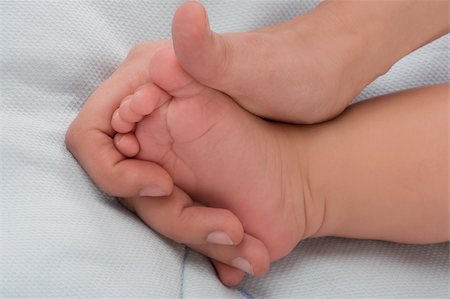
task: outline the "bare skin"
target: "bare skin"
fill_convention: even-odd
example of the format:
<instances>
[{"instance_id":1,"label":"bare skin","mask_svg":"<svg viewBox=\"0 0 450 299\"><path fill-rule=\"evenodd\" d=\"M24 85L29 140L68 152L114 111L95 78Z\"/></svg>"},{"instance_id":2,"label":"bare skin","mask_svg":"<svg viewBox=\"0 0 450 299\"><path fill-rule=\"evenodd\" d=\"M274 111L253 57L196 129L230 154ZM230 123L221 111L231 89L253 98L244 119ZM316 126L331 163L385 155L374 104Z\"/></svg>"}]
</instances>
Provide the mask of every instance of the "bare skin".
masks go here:
<instances>
[{"instance_id":1,"label":"bare skin","mask_svg":"<svg viewBox=\"0 0 450 299\"><path fill-rule=\"evenodd\" d=\"M155 195L159 196L172 194L173 183L169 174L162 168L154 163L143 164L131 159L126 159L114 146L112 138L115 134L110 121L112 114L125 96L133 92L141 85L148 81L148 63L159 48L169 45L167 41L155 41L132 49L125 60L111 76L91 94L84 106L68 129L65 138L66 145L69 150L100 189L111 195L119 197L129 197L139 195L143 190L156 189ZM122 173L127 173L126 177Z\"/></svg>"},{"instance_id":2,"label":"bare skin","mask_svg":"<svg viewBox=\"0 0 450 299\"><path fill-rule=\"evenodd\" d=\"M415 49L449 32L449 2L442 0L420 1L325 1L312 11L289 21L249 32L218 34L210 30L206 12L199 2L188 1L178 9L174 17L172 30L174 49L182 67L199 82L228 94L243 107L254 114L271 119L294 123L316 123L333 117L343 111L354 97L366 86L389 69L398 60Z\"/></svg>"},{"instance_id":3,"label":"bare skin","mask_svg":"<svg viewBox=\"0 0 450 299\"><path fill-rule=\"evenodd\" d=\"M105 192L118 198L127 208L140 216L146 224L166 237L188 245L194 249L210 257L222 282L229 286L238 284L243 278L244 272L220 262L217 258L226 259L231 262L236 257L242 256L247 257L253 265L253 271L255 275L263 274L269 267L268 253L262 242L246 235L239 220L229 211L204 207L178 191L173 185L170 175L158 164L129 158L118 151L114 145L113 138L116 133L111 126L111 117L124 97L132 93L140 86L150 81L149 63L156 51L171 44L166 41L155 41L136 46L132 49L124 62L89 98L76 118L67 131L66 138L67 147L95 183ZM235 246L220 244L220 235L210 238L210 234L223 231L225 228Z\"/></svg>"},{"instance_id":4,"label":"bare skin","mask_svg":"<svg viewBox=\"0 0 450 299\"><path fill-rule=\"evenodd\" d=\"M118 70L93 93L67 132L66 139L67 146L97 185L108 194L123 197L122 201L129 209L133 210L150 226L170 238L185 243L211 257L221 280L227 285L235 285L243 278L243 272L220 262L223 258L230 261L237 256L248 257L253 266L255 274L260 274L267 270L267 252L256 239L249 239L236 216L219 209L217 214L211 213L214 208L205 209L177 188L173 189L172 179L166 171L156 163L129 159L113 146L114 131L110 123L113 112L127 95L133 94L138 87L149 82L149 72L148 65L155 52L162 46L167 46L168 42L150 42L136 46ZM318 46L326 41L326 48L337 49L342 46L355 57L360 57L355 49L362 50L370 64L359 70L353 70L353 76L344 76L343 87L348 83L356 87L375 78L386 71L396 60L416 48L448 31L448 1L410 1L406 11L399 5L404 1L394 1L390 14L385 12L387 8L379 4L377 13L373 14L373 7L363 8L370 1L357 3L336 1L328 4L329 18L316 18L304 16L273 29L289 29L289 25L302 25L304 37ZM344 96L330 88L329 97L308 97L319 101L303 101L299 106L296 101L279 106L294 111L294 107L306 107L300 111L296 111L294 116L285 114L286 110L267 105L252 94L246 98L239 96L239 103L247 109L267 118L309 123L326 119L343 109L353 96ZM205 84L214 86L233 95L247 94L236 85L237 92L233 93L232 83L239 83L240 79L233 81L234 75L245 70L240 70L236 67L229 67L230 72L223 72L231 79L226 82L208 82L187 66L191 57L182 57L192 49L192 43L183 46L181 42L190 40L182 37L183 31L176 30L174 23L174 35L178 57L185 69ZM336 16L342 17L347 13L346 18L339 19L351 21L342 27L333 21L322 24L321 28L339 28L343 31L329 31L328 35L312 34L305 29L313 27L316 20L337 20ZM218 229L226 230L233 242L241 242L235 245L214 245L220 238L207 238ZM219 215L227 219L228 228L220 227L217 221L208 223L209 215ZM202 51L195 53L211 53L219 56L218 48L206 43ZM267 92L257 80L253 80L255 85L248 90ZM149 196L170 195L164 200L139 197L139 194ZM288 84L284 84L277 92L286 91L285 98L292 90ZM293 57L306 56L309 52L289 52ZM343 39L353 45L348 47L337 37L341 33L345 34ZM331 75L336 73L331 70L330 76L325 77L324 82L335 81ZM302 80L295 71L291 76L298 75L298 81L308 82L309 75ZM238 53L241 60L248 61L249 57ZM350 59L344 62L364 66L363 62L355 64ZM355 85L350 78L362 79ZM229 65L245 67L245 64L234 63ZM281 78L278 83L289 83L286 79ZM359 28L349 33L345 28ZM279 31L281 35L296 37L286 33ZM367 36L371 36L371 42L367 44ZM178 18L179 24L183 24L183 18ZM332 100L331 104L320 99ZM310 90L318 90L314 84ZM188 217L194 213L200 217ZM257 110L260 103L263 110ZM270 32L270 27L262 30ZM288 42L282 38L278 42ZM377 44L384 47L372 47ZM167 217L155 217L161 214ZM307 72L315 72L314 68Z\"/></svg>"},{"instance_id":5,"label":"bare skin","mask_svg":"<svg viewBox=\"0 0 450 299\"><path fill-rule=\"evenodd\" d=\"M311 184L311 189L326 198L326 216L319 234L355 238L384 240L403 243L425 244L448 241L450 237L449 228L449 175L448 171L449 151L449 102L450 98L449 83L422 88L414 89L380 97L351 106L340 116L334 120L310 127L308 131Z\"/></svg>"},{"instance_id":6,"label":"bare skin","mask_svg":"<svg viewBox=\"0 0 450 299\"><path fill-rule=\"evenodd\" d=\"M207 87L195 81L182 70L172 49L168 48L160 51L154 56L150 65L151 82L142 86L130 97L126 97L112 119L112 127L121 134L115 136L116 147L124 154L146 161L156 162L164 167L169 173L178 187L204 205L230 210L240 219L245 232L262 241L267 247L272 261L286 256L301 239L313 235L320 226L321 220L315 215L304 216L304 194L309 194L302 176L306 171L302 164L303 160L292 160L293 156L302 156L290 137L293 129L290 125L269 123L243 110L229 97L218 91ZM304 223L305 219L311 219L311 223ZM300 136L294 139L298 142Z\"/></svg>"},{"instance_id":7,"label":"bare skin","mask_svg":"<svg viewBox=\"0 0 450 299\"><path fill-rule=\"evenodd\" d=\"M446 169L448 125L447 113L448 101L448 85L443 85L391 95L352 106L337 119L314 126L297 126L267 122L245 111L224 94L198 83L183 71L171 48L161 49L152 59L150 75L151 82L138 88L134 94L125 98L112 119L112 127L119 132L115 139L118 150L127 155L146 161L156 162L165 168L179 188L206 206L229 210L241 221L244 231L264 243L272 261L287 255L299 241L307 237L326 236L338 236L409 243L431 243L449 240L447 187L448 175ZM216 254L215 258L234 267L231 257L221 258ZM155 211L140 209L140 216L149 219L146 215ZM240 269L253 274L248 267ZM259 266L249 262L251 269Z\"/></svg>"}]
</instances>

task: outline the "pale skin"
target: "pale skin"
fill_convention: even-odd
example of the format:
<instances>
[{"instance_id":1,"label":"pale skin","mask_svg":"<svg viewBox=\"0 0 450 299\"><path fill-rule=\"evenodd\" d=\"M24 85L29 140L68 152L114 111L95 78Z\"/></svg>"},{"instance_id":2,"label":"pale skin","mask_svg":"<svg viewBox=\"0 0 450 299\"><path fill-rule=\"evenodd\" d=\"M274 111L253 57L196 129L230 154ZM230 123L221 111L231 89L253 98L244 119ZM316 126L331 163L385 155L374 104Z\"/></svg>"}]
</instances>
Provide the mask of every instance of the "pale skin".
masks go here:
<instances>
[{"instance_id":1,"label":"pale skin","mask_svg":"<svg viewBox=\"0 0 450 299\"><path fill-rule=\"evenodd\" d=\"M226 191L216 195L217 207L225 205L227 209L208 208L200 206L189 198L184 191L176 187L174 192L171 178L175 171L166 165L166 170L153 162L126 158L136 153L136 145L141 143L143 153L145 133L138 143L130 135L121 141L131 146L117 146L124 154L120 153L114 146L112 137L115 133L110 123L111 117L123 99L132 94L140 87L148 84L154 79L171 84L175 81L162 78L152 78L150 64L156 64L163 59L153 59L154 53L171 44L166 42L154 42L141 45L135 48L124 63L90 98L69 130L66 138L68 147L95 182L105 191L112 195L128 198L122 202L138 214L149 226L170 238L190 246L211 257L221 280L227 285L235 285L243 278L243 272L231 266L249 266L245 270L259 276L268 269L269 261L285 255L301 238L325 235L380 239L400 242L427 243L448 240L448 200L446 191L448 177L445 166L448 158L445 154L448 150L446 142L448 135L448 119L441 120L443 112L448 107L446 87L433 87L426 91L415 91L400 95L390 95L363 105L359 104L347 111L338 119L313 127L299 127L288 125L274 125L255 118L228 99L224 101L231 108L225 108L231 119L230 124L236 125L236 115L244 121L254 125L254 132L261 131L264 136L272 136L284 151L278 156L293 158L289 166L302 165L295 169L290 169L290 173L302 169L287 179L287 186L308 186L306 194L302 190L291 191L292 196L285 194L286 198L307 194L306 199L300 198L297 202L303 203L303 207L296 209L308 219L303 226L286 223L286 229L291 232L288 237L277 235L276 230L264 236L257 224L247 215L249 208L243 209L231 201L227 207ZM258 80L264 82L264 69L247 74L247 83L254 84L255 94L247 93L237 83L243 80L235 77L236 73L249 71L245 64L230 62L226 72L216 69L227 80L206 82L199 73L189 68L190 58L194 67L196 57L191 57L182 49L192 49L192 44L187 37L194 38L177 29L176 22L181 22L192 12L204 13L202 8L189 3L178 11L174 21L174 46L178 62L197 80L234 96L236 101L248 110L261 116L289 121L310 123L331 117L342 110L350 100L349 94L356 93L369 82L385 71L397 60L408 52L448 31L448 24L444 24L442 11L448 6L448 2L436 1L420 9L433 12L433 18L424 14L417 14L420 2L409 5L408 14L402 13L401 17L384 20L379 25L395 20L405 39L401 46L393 43L386 53L373 52L370 63L380 62L371 66L371 71L349 70L349 74L355 73L354 78L365 78L343 93L329 87L327 92L339 95L335 97L314 97L297 89L295 82L289 85L285 77L275 81L267 90L283 91L285 102L278 102L277 106L286 109L276 109L263 97L259 99L257 95L268 91L260 88L268 84L258 84ZM389 110L400 113L405 108L418 117L432 117L425 124L441 129L432 132L422 123L416 123L420 138L425 136L433 155L426 156L419 146L425 144L423 140L407 134L403 139L388 134L393 132L412 131L389 119ZM305 37L311 38L318 47L300 48L296 45L289 47L298 51L293 56L319 55L320 35L307 34L308 24L314 25L319 19L312 13L302 17ZM309 82L300 79L303 74L292 71L290 78L303 82L304 90L314 90L314 84L319 84L322 90L327 90L322 83L335 80L340 70L336 65L336 71L329 74L329 80L317 75L318 80ZM265 28L262 36L272 39L285 35L277 30L293 28L302 23L295 20L272 28ZM374 27L364 29L380 42L388 45L393 33L382 34ZM250 59L245 52L235 50L233 57L250 62L265 58L255 55ZM410 24L413 18L416 25L428 19L434 20L411 31L399 25ZM296 92L305 95L302 105L294 105L289 95ZM347 142L335 145L336 140L334 132L337 128ZM415 161L422 161L425 171L414 175ZM367 121L366 117L385 121L376 131L372 122ZM209 53L221 49L209 48L203 44L203 48L197 49L196 53ZM138 198L144 189L146 195L158 196L172 194L167 198ZM299 118L293 118L289 111L302 106L310 108L297 111ZM373 143L377 136L380 140L386 130L388 142ZM227 233L229 239L223 239L223 233L209 239L210 234L218 231ZM379 187L371 193L362 186L375 184ZM351 48L360 50L359 38L346 39L356 41ZM408 113L403 121L411 122L419 120ZM227 42L239 50L239 38ZM371 218L385 217L384 221L364 223ZM185 181L183 186L194 194L204 192L192 190ZM145 122L138 124L142 132L148 131ZM352 145L353 139L360 143L357 152ZM371 139L361 128L365 128L374 134ZM249 263L235 263L238 257L245 259ZM296 88L274 88L282 82L284 87L294 86ZM366 175L367 165L372 168L371 176ZM427 105L419 105L420 99L427 99ZM407 146L417 146L415 151L407 151ZM392 210L392 205L398 203L402 208ZM364 15L364 7L361 3L359 15ZM401 9L392 7L392 13L399 13ZM350 15L343 20L358 21ZM222 170L210 169L215 173L223 175ZM372 144L377 146L378 151L371 152ZM178 185L180 178L176 174L173 178ZM310 72L320 68L311 64ZM305 175L299 179L299 173L311 176L307 181ZM217 98L215 92L210 90L211 98ZM424 184L406 184L412 182L424 181ZM140 110L136 113L147 114L152 112ZM329 151L325 150L321 144L329 145ZM402 169L407 169L404 176L399 175ZM279 212L275 211L270 217L276 218ZM161 89L162 93L170 94L170 90ZM340 44L341 39L336 39L336 49ZM273 65L284 65L278 61L273 61ZM236 151L228 151L231 159ZM349 167L353 162L361 168ZM155 94L149 93L144 98L151 98ZM195 105L182 109L194 110ZM424 202L425 197L436 203ZM372 20L377 21L380 16L374 15ZM230 241L235 245L226 245L225 241ZM348 170L351 180L344 175ZM409 198L401 203L398 198ZM296 41L294 36L288 35L289 39ZM151 156L152 161L161 162L156 158ZM344 193L353 188L353 194ZM233 83L237 87L233 94ZM189 14L183 16L183 9ZM342 33L349 33L340 27ZM165 101L173 101L168 96ZM205 146L205 154L210 150ZM295 156L300 156L295 164ZM385 182L386 176L392 180ZM249 133L244 129L241 134ZM397 155L402 159L393 159ZM332 11L339 11L339 6ZM226 188L222 181L221 188ZM202 203L209 203L203 198ZM239 167L246 166L240 162ZM329 174L318 177L325 172ZM361 180L358 185L355 179ZM447 228L441 227L444 222ZM288 43L286 39L279 41ZM366 197L363 201L358 197ZM229 114L230 110L237 113ZM369 19L370 14L363 19ZM257 158L255 153L251 158ZM261 126L268 129L261 130ZM419 212L425 214L420 217Z\"/></svg>"}]
</instances>

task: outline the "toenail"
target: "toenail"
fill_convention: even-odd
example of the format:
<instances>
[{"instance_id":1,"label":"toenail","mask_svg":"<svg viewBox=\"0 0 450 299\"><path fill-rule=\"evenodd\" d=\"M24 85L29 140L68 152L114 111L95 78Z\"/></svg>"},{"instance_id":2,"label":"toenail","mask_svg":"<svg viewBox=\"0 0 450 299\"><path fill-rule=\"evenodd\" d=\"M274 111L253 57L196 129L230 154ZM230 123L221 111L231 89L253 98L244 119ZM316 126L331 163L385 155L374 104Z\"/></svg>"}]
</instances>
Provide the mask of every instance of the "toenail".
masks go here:
<instances>
[{"instance_id":1,"label":"toenail","mask_svg":"<svg viewBox=\"0 0 450 299\"><path fill-rule=\"evenodd\" d=\"M253 275L253 269L250 263L245 259L241 257L237 257L239 258L236 258L231 262L232 266L233 266L243 271L252 275Z\"/></svg>"},{"instance_id":2,"label":"toenail","mask_svg":"<svg viewBox=\"0 0 450 299\"><path fill-rule=\"evenodd\" d=\"M144 188L140 191L139 196L148 196L155 197L166 196L168 195L163 189L158 186L150 186Z\"/></svg>"},{"instance_id":3,"label":"toenail","mask_svg":"<svg viewBox=\"0 0 450 299\"><path fill-rule=\"evenodd\" d=\"M118 144L121 142L121 141L124 135L120 134L116 134L114 138L117 145Z\"/></svg>"},{"instance_id":4,"label":"toenail","mask_svg":"<svg viewBox=\"0 0 450 299\"><path fill-rule=\"evenodd\" d=\"M142 92L144 91L142 91L139 89L135 91L131 96L130 100L131 100L135 101L137 98L142 97Z\"/></svg>"},{"instance_id":5,"label":"toenail","mask_svg":"<svg viewBox=\"0 0 450 299\"><path fill-rule=\"evenodd\" d=\"M125 107L123 106L125 105L130 101L128 100L124 100L120 105L119 107L121 108Z\"/></svg>"},{"instance_id":6,"label":"toenail","mask_svg":"<svg viewBox=\"0 0 450 299\"><path fill-rule=\"evenodd\" d=\"M115 119L117 121L121 120L120 119L119 111L117 110L116 110L113 115L113 119Z\"/></svg>"},{"instance_id":7,"label":"toenail","mask_svg":"<svg viewBox=\"0 0 450 299\"><path fill-rule=\"evenodd\" d=\"M210 233L207 237L207 242L212 244L225 245L233 245L233 243L229 236L224 232L222 231L217 231Z\"/></svg>"}]
</instances>

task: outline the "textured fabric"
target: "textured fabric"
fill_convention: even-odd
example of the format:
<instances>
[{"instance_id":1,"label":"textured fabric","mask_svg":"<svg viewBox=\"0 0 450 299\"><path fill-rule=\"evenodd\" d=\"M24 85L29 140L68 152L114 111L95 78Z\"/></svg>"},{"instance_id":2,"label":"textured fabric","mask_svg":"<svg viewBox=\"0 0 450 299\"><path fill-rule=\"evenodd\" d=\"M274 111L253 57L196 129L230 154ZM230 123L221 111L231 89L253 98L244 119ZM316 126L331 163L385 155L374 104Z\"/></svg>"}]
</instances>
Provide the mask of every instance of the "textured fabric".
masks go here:
<instances>
[{"instance_id":1,"label":"textured fabric","mask_svg":"<svg viewBox=\"0 0 450 299\"><path fill-rule=\"evenodd\" d=\"M63 140L66 130L91 92L112 73L124 58L132 45L147 40L169 38L171 18L180 1L4 1L0 2L1 41L0 46L1 69L0 138L0 240L1 264L0 297L44 297L48 296L93 297L209 297L243 298L262 297L325 297L448 297L449 268L448 243L423 246L403 245L384 242L325 238L301 242L292 254L273 265L268 275L262 278L248 278L236 289L224 288L217 279L211 266L205 258L154 233L139 220L97 189L65 148ZM363 91L358 100L410 87L448 81L448 35L402 60L388 73ZM205 1L215 31L242 31L285 20L313 8L317 1Z\"/></svg>"}]
</instances>

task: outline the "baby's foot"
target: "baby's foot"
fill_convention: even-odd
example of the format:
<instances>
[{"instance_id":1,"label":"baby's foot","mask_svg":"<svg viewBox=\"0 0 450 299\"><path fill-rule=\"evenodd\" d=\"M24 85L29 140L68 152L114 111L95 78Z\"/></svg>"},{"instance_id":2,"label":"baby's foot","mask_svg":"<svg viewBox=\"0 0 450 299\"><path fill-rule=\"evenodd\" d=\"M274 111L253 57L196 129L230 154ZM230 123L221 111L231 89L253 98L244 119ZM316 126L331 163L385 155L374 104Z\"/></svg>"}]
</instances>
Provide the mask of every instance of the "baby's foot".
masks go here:
<instances>
[{"instance_id":1,"label":"baby's foot","mask_svg":"<svg viewBox=\"0 0 450 299\"><path fill-rule=\"evenodd\" d=\"M271 119L295 123L313 123L328 119L340 113L357 94L369 83L376 78L368 69L359 55L361 51L358 39L340 38L344 31L333 23L334 18L331 14L317 15L317 10L296 20L250 32L223 34L216 34L210 30L206 12L200 3L191 1L181 6L175 14L172 31L175 52L183 69L200 82L228 94L243 107L254 114Z\"/></svg>"},{"instance_id":2,"label":"baby's foot","mask_svg":"<svg viewBox=\"0 0 450 299\"><path fill-rule=\"evenodd\" d=\"M269 250L271 261L283 257L303 238L314 235L319 228L323 211L320 203L313 202L308 190L307 170L302 157L302 148L298 143L302 141L299 130L292 126L267 122L243 110L227 95L199 83L182 70L172 49L161 49L151 60L150 75L152 82L141 87L132 95L125 98L112 120L112 127L120 133L116 139L116 147L127 156L137 155L138 159L154 161L162 165L171 175L176 185L198 201L208 206L228 209L240 219L245 231L263 242Z\"/></svg>"}]
</instances>

